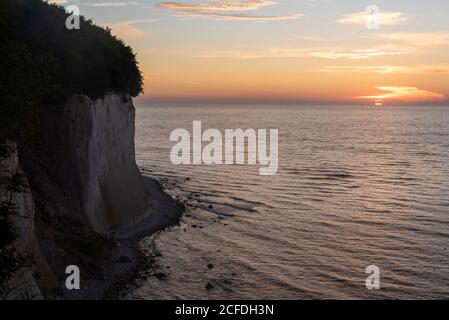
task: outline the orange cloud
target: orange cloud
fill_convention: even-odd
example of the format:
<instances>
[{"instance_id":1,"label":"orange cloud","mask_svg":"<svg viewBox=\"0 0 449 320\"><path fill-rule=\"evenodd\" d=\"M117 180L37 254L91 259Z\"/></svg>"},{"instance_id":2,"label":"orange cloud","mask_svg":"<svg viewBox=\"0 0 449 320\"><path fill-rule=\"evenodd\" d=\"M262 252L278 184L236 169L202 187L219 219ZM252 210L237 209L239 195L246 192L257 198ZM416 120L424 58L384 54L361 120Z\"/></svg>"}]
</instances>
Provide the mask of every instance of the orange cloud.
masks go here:
<instances>
[{"instance_id":1,"label":"orange cloud","mask_svg":"<svg viewBox=\"0 0 449 320\"><path fill-rule=\"evenodd\" d=\"M441 101L445 99L444 95L440 93L423 90L419 89L415 87L393 86L380 86L376 88L385 93L375 95L361 96L355 98L361 99L365 99L379 101L402 102L420 102Z\"/></svg>"},{"instance_id":2,"label":"orange cloud","mask_svg":"<svg viewBox=\"0 0 449 320\"><path fill-rule=\"evenodd\" d=\"M212 20L230 20L253 21L277 21L297 19L303 16L302 14L282 15L278 16L272 15L254 15L236 14L230 12L239 12L243 11L256 10L264 7L273 5L274 2L265 0L215 1L209 1L203 0L198 3L176 2L163 2L158 4L159 8L168 9L180 12L179 17L184 18L200 18Z\"/></svg>"},{"instance_id":3,"label":"orange cloud","mask_svg":"<svg viewBox=\"0 0 449 320\"><path fill-rule=\"evenodd\" d=\"M147 35L146 31L136 26L137 24L151 23L157 20L153 19L140 19L142 20L121 21L107 24L107 27L111 29L112 33L122 38L128 39L135 38Z\"/></svg>"},{"instance_id":4,"label":"orange cloud","mask_svg":"<svg viewBox=\"0 0 449 320\"><path fill-rule=\"evenodd\" d=\"M222 58L229 59L248 59L279 58L287 58L302 57L306 56L306 49L288 48L274 48L265 50L257 51L234 51L230 50L212 51L205 52L197 56L200 58L207 58L218 59Z\"/></svg>"},{"instance_id":5,"label":"orange cloud","mask_svg":"<svg viewBox=\"0 0 449 320\"><path fill-rule=\"evenodd\" d=\"M382 12L377 14L373 14L368 12L355 12L357 13L352 13L344 15L344 16L337 20L337 22L345 24L361 24L365 25L369 21L374 21L380 25L397 25L402 23L406 21L407 17L404 13L400 12Z\"/></svg>"},{"instance_id":6,"label":"orange cloud","mask_svg":"<svg viewBox=\"0 0 449 320\"><path fill-rule=\"evenodd\" d=\"M290 15L279 16L263 15L239 15L223 14L201 13L191 13L179 15L179 17L190 18L203 18L213 20L229 20L252 21L257 21L261 22L266 21L276 21L291 20L298 19L303 16L302 14Z\"/></svg>"},{"instance_id":7,"label":"orange cloud","mask_svg":"<svg viewBox=\"0 0 449 320\"><path fill-rule=\"evenodd\" d=\"M376 49L362 49L358 50L324 50L312 52L309 54L314 57L329 59L355 59L357 60L362 59L366 59L374 57L382 56L393 55L405 54L407 52L395 51L387 51Z\"/></svg>"},{"instance_id":8,"label":"orange cloud","mask_svg":"<svg viewBox=\"0 0 449 320\"><path fill-rule=\"evenodd\" d=\"M172 2L162 2L157 5L162 8L183 11L243 11L259 9L259 8L272 5L273 3L272 1L260 0L244 0L242 1L233 1L221 2L217 1L213 2L209 1L203 1L200 3Z\"/></svg>"},{"instance_id":9,"label":"orange cloud","mask_svg":"<svg viewBox=\"0 0 449 320\"><path fill-rule=\"evenodd\" d=\"M449 65L424 65L422 66L327 66L317 70L317 71L321 72L334 73L348 73L369 72L383 74L449 74Z\"/></svg>"}]
</instances>

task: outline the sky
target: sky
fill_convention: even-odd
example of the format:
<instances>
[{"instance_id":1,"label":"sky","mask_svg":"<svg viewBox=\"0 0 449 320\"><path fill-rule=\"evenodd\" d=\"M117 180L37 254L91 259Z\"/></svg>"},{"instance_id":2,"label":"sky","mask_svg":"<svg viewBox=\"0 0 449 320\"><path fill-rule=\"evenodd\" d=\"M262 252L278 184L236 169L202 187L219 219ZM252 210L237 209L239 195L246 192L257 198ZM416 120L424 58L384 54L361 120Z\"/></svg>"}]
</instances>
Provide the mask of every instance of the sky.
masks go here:
<instances>
[{"instance_id":1,"label":"sky","mask_svg":"<svg viewBox=\"0 0 449 320\"><path fill-rule=\"evenodd\" d=\"M449 1L445 0L186 0L179 1L126 0L51 0L64 6L78 5L81 13L99 25L111 27L113 33L121 38L135 50L144 77L145 91L139 99L157 101L200 102L253 102L396 103L434 103L449 104Z\"/></svg>"}]
</instances>

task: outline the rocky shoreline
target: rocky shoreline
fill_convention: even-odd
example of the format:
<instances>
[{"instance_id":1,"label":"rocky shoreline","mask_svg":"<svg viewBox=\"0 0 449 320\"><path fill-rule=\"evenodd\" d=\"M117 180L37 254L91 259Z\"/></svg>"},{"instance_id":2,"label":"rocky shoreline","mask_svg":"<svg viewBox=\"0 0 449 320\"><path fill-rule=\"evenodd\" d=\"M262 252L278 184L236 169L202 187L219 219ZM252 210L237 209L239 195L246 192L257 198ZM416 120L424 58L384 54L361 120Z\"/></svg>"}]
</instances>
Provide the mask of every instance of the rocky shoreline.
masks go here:
<instances>
[{"instance_id":1,"label":"rocky shoreline","mask_svg":"<svg viewBox=\"0 0 449 320\"><path fill-rule=\"evenodd\" d=\"M202 208L209 210L213 210L215 206L203 199L203 193L197 191L186 193L181 190L180 186L191 179L188 177L182 177L178 176L174 177L164 175L160 176L155 172L144 168L140 168L143 173L157 178L164 192L168 194L177 201L183 210L179 223L175 224L164 230L143 238L139 241L138 246L139 254L137 260L137 265L132 275L122 281L115 287L113 295L106 298L129 300L136 299L133 293L137 290L145 283L155 281L163 283L167 282L168 287L174 271L175 273L178 266L165 263L165 256L172 253L160 249L158 245L169 233L183 233L189 230L201 230L206 226L210 224L216 224L220 218L213 218L209 221L205 220L201 222L195 218L195 210ZM220 284L213 279L203 282L203 290L212 292L217 286L221 288ZM214 258L205 263L203 267L210 272L216 268ZM174 296L169 299L177 299L181 297ZM151 286L147 289L151 290Z\"/></svg>"},{"instance_id":2,"label":"rocky shoreline","mask_svg":"<svg viewBox=\"0 0 449 320\"><path fill-rule=\"evenodd\" d=\"M114 299L119 298L119 292L129 287L145 268L151 266L152 261L147 259L145 253L140 250L139 241L145 237L151 236L154 237L168 228L178 224L184 211L184 207L182 203L174 201L171 197L164 192L158 181L148 177L144 177L147 187L155 198L157 204L152 214L134 225L129 226L113 231L109 236L114 248L111 253L109 261L99 261L102 270L101 274L94 278L89 279L82 282L80 290L65 290L59 299L71 300Z\"/></svg>"}]
</instances>

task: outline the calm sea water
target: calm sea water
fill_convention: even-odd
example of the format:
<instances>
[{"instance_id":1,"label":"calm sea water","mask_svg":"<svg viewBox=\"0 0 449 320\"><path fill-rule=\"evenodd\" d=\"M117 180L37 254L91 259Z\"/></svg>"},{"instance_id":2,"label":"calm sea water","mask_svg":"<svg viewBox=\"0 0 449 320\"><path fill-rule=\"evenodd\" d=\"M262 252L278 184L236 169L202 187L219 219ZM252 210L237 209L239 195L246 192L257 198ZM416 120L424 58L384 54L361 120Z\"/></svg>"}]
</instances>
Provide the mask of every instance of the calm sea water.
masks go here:
<instances>
[{"instance_id":1,"label":"calm sea water","mask_svg":"<svg viewBox=\"0 0 449 320\"><path fill-rule=\"evenodd\" d=\"M449 298L449 107L393 107L253 106L137 106L136 148L138 164L148 174L161 180L173 196L187 200L191 204L180 226L161 234L154 242L155 257L154 272L167 275L140 280L128 297L139 299L183 298L218 299L258 299L361 298L366 299L389 298ZM279 128L279 170L276 176L259 176L258 166L175 166L170 161L170 132L177 128L184 128L192 132L192 120L201 120L204 128ZM381 290L366 290L365 267L376 264L381 270ZM151 239L145 239L141 244L148 247ZM215 286L210 291L205 288L208 282Z\"/></svg>"}]
</instances>

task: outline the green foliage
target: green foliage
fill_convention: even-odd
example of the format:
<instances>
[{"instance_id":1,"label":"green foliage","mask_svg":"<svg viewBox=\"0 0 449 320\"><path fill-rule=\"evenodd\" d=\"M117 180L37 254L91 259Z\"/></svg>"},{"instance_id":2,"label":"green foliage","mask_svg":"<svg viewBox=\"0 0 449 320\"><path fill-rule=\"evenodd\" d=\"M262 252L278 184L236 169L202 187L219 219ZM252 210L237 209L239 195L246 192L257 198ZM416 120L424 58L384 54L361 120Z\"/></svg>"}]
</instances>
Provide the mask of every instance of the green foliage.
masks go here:
<instances>
[{"instance_id":1,"label":"green foliage","mask_svg":"<svg viewBox=\"0 0 449 320\"><path fill-rule=\"evenodd\" d=\"M64 102L70 94L85 94L94 99L99 98L111 91L122 94L136 96L142 91L142 77L137 64L136 57L131 48L112 35L109 29L104 29L81 17L80 29L69 30L64 26L68 15L61 7L48 4L40 0L0 0L0 140L14 132L24 124L35 106L45 104L55 104Z\"/></svg>"}]
</instances>

